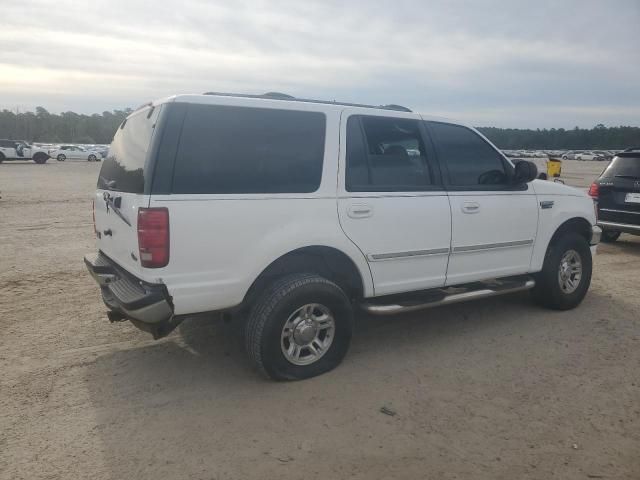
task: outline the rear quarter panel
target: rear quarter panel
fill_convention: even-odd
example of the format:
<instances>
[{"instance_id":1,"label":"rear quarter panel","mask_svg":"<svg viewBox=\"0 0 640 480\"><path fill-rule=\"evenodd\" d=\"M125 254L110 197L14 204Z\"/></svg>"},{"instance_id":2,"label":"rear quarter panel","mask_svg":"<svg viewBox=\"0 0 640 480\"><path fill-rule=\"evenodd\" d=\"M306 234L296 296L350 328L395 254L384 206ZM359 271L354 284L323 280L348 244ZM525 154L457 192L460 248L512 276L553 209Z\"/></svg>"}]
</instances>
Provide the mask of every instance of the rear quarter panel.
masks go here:
<instances>
[{"instance_id":1,"label":"rear quarter panel","mask_svg":"<svg viewBox=\"0 0 640 480\"><path fill-rule=\"evenodd\" d=\"M152 281L165 283L173 299L176 314L187 314L228 308L240 304L252 283L269 264L290 251L309 246L324 246L336 248L351 257L363 278L364 295L373 295L373 286L370 272L364 255L345 235L339 226L336 200L339 144L338 130L340 111L334 108L325 111L326 121L325 149L321 184L317 192L301 194L187 194L151 195L149 207L168 207L170 222L170 261L167 267L144 273L156 276ZM229 98L215 99L217 103L230 105L248 101ZM282 103L264 101L259 104L282 108ZM317 106L301 104L298 109L318 109Z\"/></svg>"}]
</instances>

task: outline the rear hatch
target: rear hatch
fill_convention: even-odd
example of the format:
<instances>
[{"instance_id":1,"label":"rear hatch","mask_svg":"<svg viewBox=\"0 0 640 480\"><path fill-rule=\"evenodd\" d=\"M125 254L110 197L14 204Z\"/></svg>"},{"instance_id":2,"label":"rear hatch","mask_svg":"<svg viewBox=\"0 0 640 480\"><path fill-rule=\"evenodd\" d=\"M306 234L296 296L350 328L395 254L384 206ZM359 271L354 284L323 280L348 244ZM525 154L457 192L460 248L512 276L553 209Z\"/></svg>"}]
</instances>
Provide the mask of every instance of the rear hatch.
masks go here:
<instances>
[{"instance_id":1,"label":"rear hatch","mask_svg":"<svg viewBox=\"0 0 640 480\"><path fill-rule=\"evenodd\" d=\"M98 249L131 273L140 275L142 268L140 263L138 247L137 220L139 207L147 207L149 203L149 196L145 194L145 176L149 176L149 154L156 123L161 107L148 106L137 111L126 119L119 127L110 146L108 154L102 165L98 180L94 203L95 221Z\"/></svg>"},{"instance_id":2,"label":"rear hatch","mask_svg":"<svg viewBox=\"0 0 640 480\"><path fill-rule=\"evenodd\" d=\"M599 220L628 224L640 225L640 150L630 152L622 152L615 157L596 183L598 184L598 198Z\"/></svg>"}]
</instances>

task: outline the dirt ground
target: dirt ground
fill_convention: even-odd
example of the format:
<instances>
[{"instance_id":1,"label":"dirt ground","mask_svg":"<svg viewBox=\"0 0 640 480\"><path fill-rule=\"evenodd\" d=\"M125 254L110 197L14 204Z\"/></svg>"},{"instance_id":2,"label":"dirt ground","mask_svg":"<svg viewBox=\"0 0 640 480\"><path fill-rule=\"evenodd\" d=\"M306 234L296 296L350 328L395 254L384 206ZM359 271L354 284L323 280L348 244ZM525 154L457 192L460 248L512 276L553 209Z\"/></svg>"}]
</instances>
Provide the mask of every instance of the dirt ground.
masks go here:
<instances>
[{"instance_id":1,"label":"dirt ground","mask_svg":"<svg viewBox=\"0 0 640 480\"><path fill-rule=\"evenodd\" d=\"M157 342L127 323L109 325L96 285L86 272L81 257L94 249L90 199L100 165L50 162L45 165L6 163L0 165L0 440L0 479L343 479L401 478L412 479L640 479L640 237L623 235L618 243L599 246L591 291L579 309L561 314L533 306L525 293L390 318L359 317L353 345L343 365L327 375L301 382L275 384L255 374L245 357L235 324L188 321L169 337ZM564 162L567 183L585 188L604 166L590 162ZM383 406L396 415L380 413Z\"/></svg>"}]
</instances>

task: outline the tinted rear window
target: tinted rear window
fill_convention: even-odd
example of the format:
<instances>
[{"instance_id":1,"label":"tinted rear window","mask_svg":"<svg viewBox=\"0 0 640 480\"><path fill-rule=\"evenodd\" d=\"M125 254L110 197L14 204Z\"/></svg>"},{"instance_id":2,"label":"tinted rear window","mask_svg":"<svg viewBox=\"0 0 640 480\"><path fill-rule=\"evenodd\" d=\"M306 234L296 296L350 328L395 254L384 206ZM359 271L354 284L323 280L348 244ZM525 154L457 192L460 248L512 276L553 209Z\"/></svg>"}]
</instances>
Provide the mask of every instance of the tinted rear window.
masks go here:
<instances>
[{"instance_id":1,"label":"tinted rear window","mask_svg":"<svg viewBox=\"0 0 640 480\"><path fill-rule=\"evenodd\" d=\"M602 176L609 178L618 175L637 177L640 177L640 154L636 157L624 156L626 157L615 157L605 171Z\"/></svg>"},{"instance_id":2,"label":"tinted rear window","mask_svg":"<svg viewBox=\"0 0 640 480\"><path fill-rule=\"evenodd\" d=\"M184 122L175 164L172 193L201 193L224 194L260 193L306 193L316 191L320 185L324 152L326 118L323 113L223 106L189 105Z\"/></svg>"},{"instance_id":3,"label":"tinted rear window","mask_svg":"<svg viewBox=\"0 0 640 480\"><path fill-rule=\"evenodd\" d=\"M144 167L154 127L160 108L151 107L142 110L129 117L118 129L110 146L108 154L103 163L98 181L98 188L107 188L118 191L143 194L144 188Z\"/></svg>"}]
</instances>

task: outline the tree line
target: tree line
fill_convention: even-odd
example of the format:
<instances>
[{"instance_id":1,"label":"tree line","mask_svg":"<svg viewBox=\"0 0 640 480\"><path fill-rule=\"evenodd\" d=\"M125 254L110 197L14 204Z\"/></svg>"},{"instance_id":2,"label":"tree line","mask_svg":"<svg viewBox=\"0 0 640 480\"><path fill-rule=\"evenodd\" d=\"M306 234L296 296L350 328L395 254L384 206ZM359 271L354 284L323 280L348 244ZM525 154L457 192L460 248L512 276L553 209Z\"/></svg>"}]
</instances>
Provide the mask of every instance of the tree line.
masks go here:
<instances>
[{"instance_id":1,"label":"tree line","mask_svg":"<svg viewBox=\"0 0 640 480\"><path fill-rule=\"evenodd\" d=\"M107 144L111 142L114 133L122 121L133 111L129 108L122 110L106 111L101 114L86 115L68 111L58 114L49 113L44 107L37 107L35 112L15 112L5 109L0 112L0 138L22 140L30 142L59 143ZM519 129L488 127L480 127L479 130L497 146L504 149L621 149L633 146L640 147L640 127L621 126L609 127L599 124L590 129L575 128L571 129Z\"/></svg>"}]
</instances>

